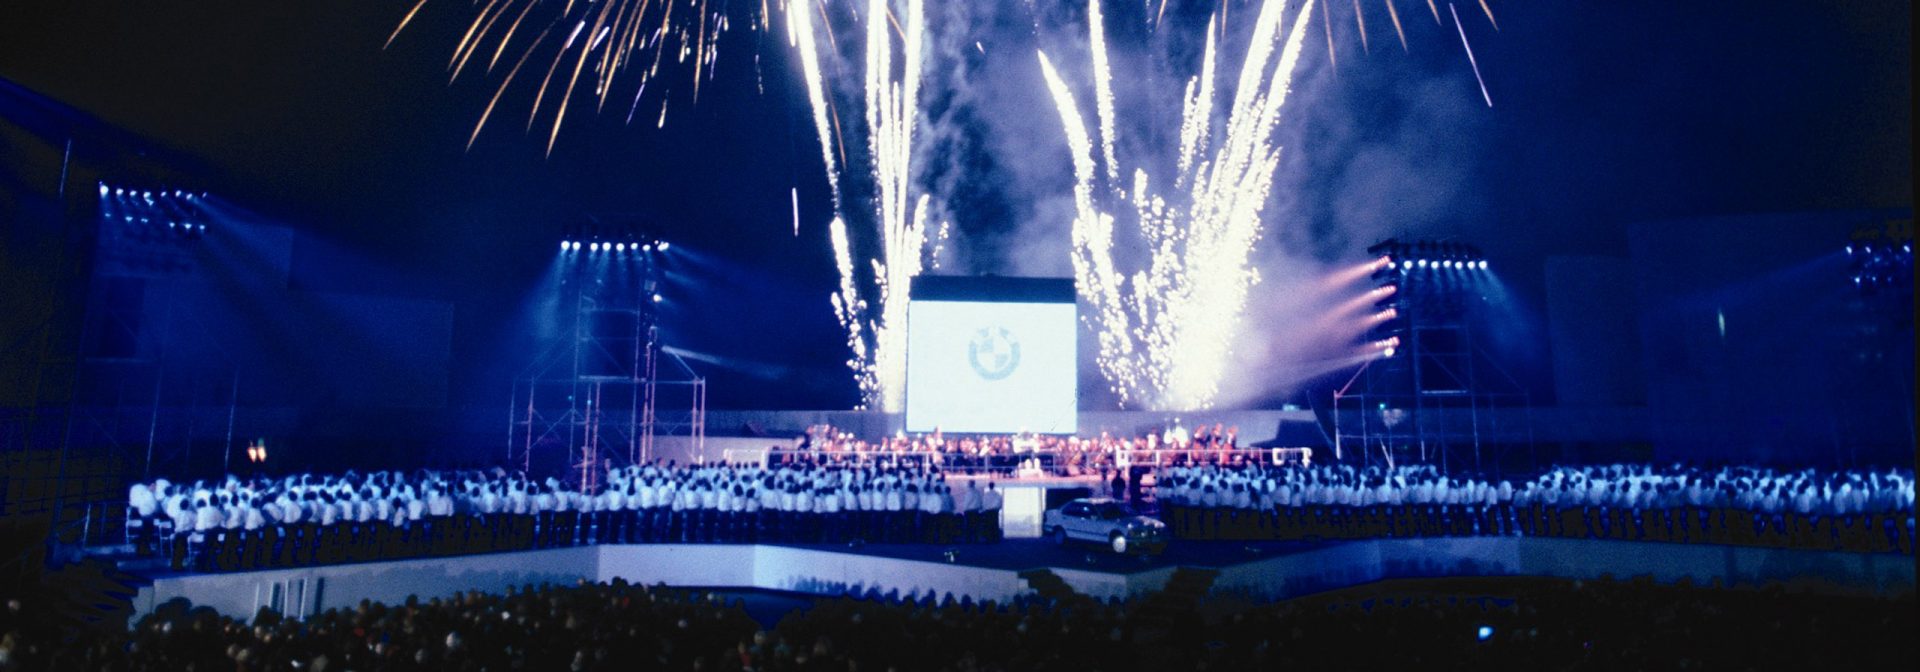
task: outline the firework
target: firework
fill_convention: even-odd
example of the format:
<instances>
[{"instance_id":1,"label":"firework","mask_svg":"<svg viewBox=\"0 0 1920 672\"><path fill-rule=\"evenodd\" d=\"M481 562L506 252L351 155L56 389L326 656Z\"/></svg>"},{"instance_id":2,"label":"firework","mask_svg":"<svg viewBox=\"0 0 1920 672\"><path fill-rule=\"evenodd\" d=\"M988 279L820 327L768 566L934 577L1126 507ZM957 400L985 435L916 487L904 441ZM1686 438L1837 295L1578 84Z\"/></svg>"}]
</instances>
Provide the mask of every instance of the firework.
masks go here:
<instances>
[{"instance_id":1,"label":"firework","mask_svg":"<svg viewBox=\"0 0 1920 672\"><path fill-rule=\"evenodd\" d=\"M665 81L681 67L689 68L693 99L697 102L701 81L712 77L717 58L717 39L731 27L725 8L711 9L708 0L574 0L542 2L538 0L485 0L456 45L447 65L453 82L472 66L478 68L475 55L486 52L484 73L491 74L510 50L520 53L502 79L469 136L469 149L487 124L506 91L535 56L549 59L528 114L528 131L545 111L551 113L546 149L549 155L582 83L597 111L614 98L622 74L631 72L633 97L626 118L630 123L651 83ZM386 42L389 47L429 1L419 0L400 21ZM664 83L652 87L659 95L658 126L665 124L668 94Z\"/></svg>"},{"instance_id":2,"label":"firework","mask_svg":"<svg viewBox=\"0 0 1920 672\"><path fill-rule=\"evenodd\" d=\"M1490 96L1466 38L1465 28L1460 22L1458 13L1450 1L1449 11L1460 37L1484 98L1491 107ZM1337 65L1334 34L1331 14L1339 3L1329 2L1321 7L1323 30L1325 37L1329 62ZM1359 0L1352 0L1351 9L1358 37L1364 53L1370 53L1369 38L1366 21L1366 12ZM1397 9L1397 0L1383 0L1386 14L1392 25L1404 52L1410 51L1405 29L1401 22ZM1478 4L1490 25L1497 31L1499 25L1487 0L1477 0ZM1431 15L1437 26L1445 26L1444 21L1435 0L1426 0Z\"/></svg>"},{"instance_id":3,"label":"firework","mask_svg":"<svg viewBox=\"0 0 1920 672\"><path fill-rule=\"evenodd\" d=\"M928 235L929 196L912 188L913 140L917 123L925 25L921 0L905 0L904 22L894 17L886 0L871 0L865 9L864 58L857 68L862 74L865 146L872 171L872 193L856 200L842 193L839 172L846 164L840 126L820 58L822 32L828 49L835 43L823 4L814 8L812 0L786 0L782 7L789 26L789 43L798 53L817 138L833 194L836 214L829 230L841 285L831 299L837 317L847 332L853 367L867 407L896 412L904 403L907 291L912 279L926 268L945 236L944 222L938 235ZM846 203L870 204L878 251L864 269L854 263ZM900 40L900 69L895 73L895 36ZM824 30L815 31L816 9Z\"/></svg>"},{"instance_id":4,"label":"firework","mask_svg":"<svg viewBox=\"0 0 1920 672\"><path fill-rule=\"evenodd\" d=\"M1484 99L1488 107L1492 107L1492 102L1486 86L1485 81L1482 77L1478 67L1463 27L1459 23L1457 12L1451 2L1448 7L1453 16L1464 48ZM1491 21L1490 10L1488 16ZM1483 0L1482 7L1486 5Z\"/></svg>"},{"instance_id":5,"label":"firework","mask_svg":"<svg viewBox=\"0 0 1920 672\"><path fill-rule=\"evenodd\" d=\"M1281 43L1284 2L1264 2L1221 129L1215 129L1215 32L1210 25L1200 73L1184 89L1176 174L1168 191L1143 168L1136 168L1126 183L1113 155L1115 125L1100 0L1090 0L1089 18L1098 133L1090 132L1071 90L1044 52L1038 54L1042 71L1064 126L1075 176L1072 260L1078 289L1091 310L1084 318L1097 337L1099 366L1123 404L1175 409L1205 409L1213 403L1249 289L1259 280L1249 260L1278 161L1279 149L1270 143L1300 55L1314 2L1307 0ZM1147 250L1149 257L1143 268L1127 273L1115 255L1115 248ZM1116 223L1122 216L1137 224L1140 241L1116 241Z\"/></svg>"}]
</instances>

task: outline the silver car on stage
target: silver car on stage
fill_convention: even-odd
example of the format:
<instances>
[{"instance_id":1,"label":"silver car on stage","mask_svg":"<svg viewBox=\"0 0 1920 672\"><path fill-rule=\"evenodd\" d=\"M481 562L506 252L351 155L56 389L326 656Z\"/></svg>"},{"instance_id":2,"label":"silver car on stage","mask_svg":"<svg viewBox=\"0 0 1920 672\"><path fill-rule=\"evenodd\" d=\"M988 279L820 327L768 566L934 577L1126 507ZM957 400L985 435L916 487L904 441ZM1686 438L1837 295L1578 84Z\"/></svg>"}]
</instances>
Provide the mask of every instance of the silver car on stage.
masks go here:
<instances>
[{"instance_id":1,"label":"silver car on stage","mask_svg":"<svg viewBox=\"0 0 1920 672\"><path fill-rule=\"evenodd\" d=\"M1072 540L1101 543L1115 553L1152 555L1164 550L1169 536L1164 523L1154 518L1139 515L1122 502L1107 498L1083 498L1073 500L1058 508L1046 511L1043 517L1043 531L1057 543L1063 545Z\"/></svg>"}]
</instances>

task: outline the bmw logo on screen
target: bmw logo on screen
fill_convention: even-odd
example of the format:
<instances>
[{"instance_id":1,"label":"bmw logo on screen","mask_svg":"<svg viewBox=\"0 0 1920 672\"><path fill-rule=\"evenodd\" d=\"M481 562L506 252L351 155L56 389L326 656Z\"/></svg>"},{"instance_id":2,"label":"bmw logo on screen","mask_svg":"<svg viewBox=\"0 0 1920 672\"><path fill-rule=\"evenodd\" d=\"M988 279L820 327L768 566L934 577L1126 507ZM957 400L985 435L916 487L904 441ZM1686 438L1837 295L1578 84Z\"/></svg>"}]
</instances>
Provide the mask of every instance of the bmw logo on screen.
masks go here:
<instances>
[{"instance_id":1,"label":"bmw logo on screen","mask_svg":"<svg viewBox=\"0 0 1920 672\"><path fill-rule=\"evenodd\" d=\"M980 328L969 342L969 361L976 374L985 380L994 381L1003 379L1014 373L1020 362L1020 344L1009 330L1003 327Z\"/></svg>"}]
</instances>

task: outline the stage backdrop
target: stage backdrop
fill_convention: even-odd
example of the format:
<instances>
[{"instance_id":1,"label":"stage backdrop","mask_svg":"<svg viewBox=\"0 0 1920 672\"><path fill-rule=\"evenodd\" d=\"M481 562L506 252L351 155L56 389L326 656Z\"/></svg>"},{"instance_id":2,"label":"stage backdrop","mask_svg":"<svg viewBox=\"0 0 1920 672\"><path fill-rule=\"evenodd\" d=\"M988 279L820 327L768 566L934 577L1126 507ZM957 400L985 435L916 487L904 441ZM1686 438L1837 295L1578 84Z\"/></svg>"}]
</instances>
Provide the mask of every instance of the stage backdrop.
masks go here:
<instances>
[{"instance_id":1,"label":"stage backdrop","mask_svg":"<svg viewBox=\"0 0 1920 672\"><path fill-rule=\"evenodd\" d=\"M937 429L958 433L1071 433L1077 430L1077 355L1075 295L1071 279L921 276L913 280L908 311L907 377L905 418L907 431L926 432Z\"/></svg>"}]
</instances>

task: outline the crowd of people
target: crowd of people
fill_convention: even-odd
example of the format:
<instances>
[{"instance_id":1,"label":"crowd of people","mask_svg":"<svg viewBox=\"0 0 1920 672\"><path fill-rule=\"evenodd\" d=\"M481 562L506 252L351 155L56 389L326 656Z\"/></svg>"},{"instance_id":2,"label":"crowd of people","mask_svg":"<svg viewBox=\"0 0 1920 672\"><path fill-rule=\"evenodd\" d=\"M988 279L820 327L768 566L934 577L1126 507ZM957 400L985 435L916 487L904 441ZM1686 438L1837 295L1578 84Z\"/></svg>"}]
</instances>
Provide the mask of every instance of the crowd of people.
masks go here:
<instances>
[{"instance_id":1,"label":"crowd of people","mask_svg":"<svg viewBox=\"0 0 1920 672\"><path fill-rule=\"evenodd\" d=\"M1216 595L1170 614L1158 610L1151 596L1130 601L1026 595L1007 602L874 594L812 599L772 623L757 622L737 597L621 583L517 589L502 595L473 593L387 605L366 603L296 621L263 610L247 623L177 601L165 604L130 630L59 637L15 600L0 625L0 670L119 672L225 669L252 672L686 669L724 671L982 670L1541 669L1890 669L1910 662L1909 638L1916 625L1912 595L1847 597L1796 592L1779 586L1732 588L1656 584L1649 581L1474 578L1429 580L1407 585L1363 586L1274 604Z\"/></svg>"},{"instance_id":2,"label":"crowd of people","mask_svg":"<svg viewBox=\"0 0 1920 672\"><path fill-rule=\"evenodd\" d=\"M1237 463L1259 460L1260 454L1239 450L1239 427L1220 424L1198 426L1190 430L1177 421L1162 430L1124 437L1105 431L1096 436L1030 434L946 436L942 431L867 439L825 424L808 428L792 451L775 455L775 460L800 459L839 464L854 464L881 459L935 465L954 472L1013 475L1027 468L1055 475L1080 476L1124 469L1137 465L1151 465L1190 460Z\"/></svg>"},{"instance_id":3,"label":"crowd of people","mask_svg":"<svg viewBox=\"0 0 1920 672\"><path fill-rule=\"evenodd\" d=\"M1247 540L1262 539L1513 535L1758 545L1878 552L1914 553L1914 472L1908 468L1867 471L1778 470L1759 467L1706 467L1615 464L1590 466L1557 466L1520 482L1444 475L1431 465L1358 468L1346 465L1296 467L1197 465L1166 468L1155 473L1154 495L1173 534L1182 538Z\"/></svg>"},{"instance_id":4,"label":"crowd of people","mask_svg":"<svg viewBox=\"0 0 1920 672\"><path fill-rule=\"evenodd\" d=\"M774 466L645 464L610 469L589 489L548 478L540 482L504 470L347 473L173 483L165 479L130 486L126 535L138 555L164 554L175 569L234 570L608 543L921 543L944 544L997 542L1002 494L991 481L950 485L940 469L926 466L828 465L798 462Z\"/></svg>"}]
</instances>

